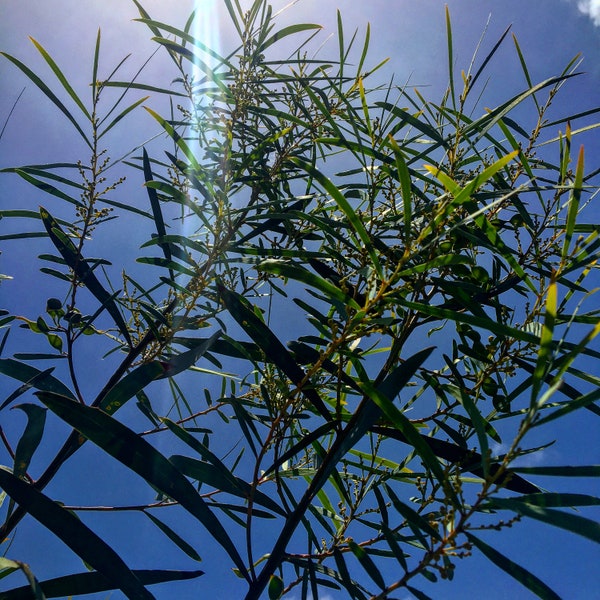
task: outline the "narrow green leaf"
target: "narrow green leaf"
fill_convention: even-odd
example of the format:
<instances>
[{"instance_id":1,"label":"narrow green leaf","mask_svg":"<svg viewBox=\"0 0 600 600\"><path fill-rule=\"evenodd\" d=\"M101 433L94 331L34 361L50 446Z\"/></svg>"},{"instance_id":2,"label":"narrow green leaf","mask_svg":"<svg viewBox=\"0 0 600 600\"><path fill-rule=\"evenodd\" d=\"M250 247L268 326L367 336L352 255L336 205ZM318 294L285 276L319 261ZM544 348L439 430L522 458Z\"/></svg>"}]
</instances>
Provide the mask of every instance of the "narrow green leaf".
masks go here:
<instances>
[{"instance_id":1,"label":"narrow green leaf","mask_svg":"<svg viewBox=\"0 0 600 600\"><path fill-rule=\"evenodd\" d=\"M392 136L389 136L389 142L393 151L401 189L401 193L403 204L404 233L407 245L410 241L410 237L412 222L412 198L410 173L401 149Z\"/></svg>"},{"instance_id":2,"label":"narrow green leaf","mask_svg":"<svg viewBox=\"0 0 600 600\"><path fill-rule=\"evenodd\" d=\"M16 169L15 172L17 174L29 183L49 194L64 200L76 206L82 206L82 203L78 200L66 194L54 186L31 175L26 171L21 169Z\"/></svg>"},{"instance_id":3,"label":"narrow green leaf","mask_svg":"<svg viewBox=\"0 0 600 600\"><path fill-rule=\"evenodd\" d=\"M454 66L453 43L453 39L451 22L449 9L447 4L445 8L446 28L447 47L448 59L448 66L449 86L452 102L452 106L455 110L457 109L455 92L454 77Z\"/></svg>"},{"instance_id":4,"label":"narrow green leaf","mask_svg":"<svg viewBox=\"0 0 600 600\"><path fill-rule=\"evenodd\" d=\"M285 27L273 34L266 40L256 50L257 53L263 53L269 47L287 36L309 30L321 30L323 26L315 24L298 24Z\"/></svg>"},{"instance_id":5,"label":"narrow green leaf","mask_svg":"<svg viewBox=\"0 0 600 600\"><path fill-rule=\"evenodd\" d=\"M390 549L404 571L408 571L408 566L406 560L405 555L402 549L398 543L396 539L396 534L386 525L382 523L381 526L382 530L387 542Z\"/></svg>"},{"instance_id":6,"label":"narrow green leaf","mask_svg":"<svg viewBox=\"0 0 600 600\"><path fill-rule=\"evenodd\" d=\"M283 580L279 577L275 575L271 575L269 582L268 589L269 600L278 600L281 598L284 588L284 584Z\"/></svg>"},{"instance_id":7,"label":"narrow green leaf","mask_svg":"<svg viewBox=\"0 0 600 600\"><path fill-rule=\"evenodd\" d=\"M174 127L157 113L148 107L144 107L147 112L163 127L169 136L170 136L180 149L188 160L194 172L202 172L202 169L197 161L195 153L188 145L182 136L178 134Z\"/></svg>"},{"instance_id":8,"label":"narrow green leaf","mask_svg":"<svg viewBox=\"0 0 600 600\"><path fill-rule=\"evenodd\" d=\"M58 223L45 208L40 207L40 215L50 238L68 265L82 282L106 309L113 319L119 330L130 346L132 343L127 326L114 300L114 295L109 294L100 283L86 261L81 255L73 243L63 231Z\"/></svg>"},{"instance_id":9,"label":"narrow green leaf","mask_svg":"<svg viewBox=\"0 0 600 600\"><path fill-rule=\"evenodd\" d=\"M569 198L568 205L568 211L565 226L565 236L562 251L562 258L565 260L569 252L573 233L578 215L581 196L583 187L584 165L584 148L582 145L579 152L572 192Z\"/></svg>"},{"instance_id":10,"label":"narrow green leaf","mask_svg":"<svg viewBox=\"0 0 600 600\"><path fill-rule=\"evenodd\" d=\"M459 397L460 401L470 418L476 433L479 442L482 459L482 466L484 478L488 478L490 465L489 458L489 447L487 437L488 424L469 393L462 393L462 389Z\"/></svg>"},{"instance_id":11,"label":"narrow green leaf","mask_svg":"<svg viewBox=\"0 0 600 600\"><path fill-rule=\"evenodd\" d=\"M151 187L146 187L147 191L158 236L163 237L167 235L159 199L156 190ZM144 178L146 183L153 180L153 175L149 158L146 150L144 147L142 156L143 162L143 166ZM168 244L160 244L161 249L163 250L164 256L167 261L171 261L172 259L170 248ZM171 272L171 278L173 278L173 274Z\"/></svg>"},{"instance_id":12,"label":"narrow green leaf","mask_svg":"<svg viewBox=\"0 0 600 600\"><path fill-rule=\"evenodd\" d=\"M558 291L556 282L552 281L548 287L546 295L545 316L540 339L540 344L535 368L532 376L530 404L533 406L538 402L538 395L547 372L553 367L550 359L552 348L553 335L557 312L557 295Z\"/></svg>"},{"instance_id":13,"label":"narrow green leaf","mask_svg":"<svg viewBox=\"0 0 600 600\"><path fill-rule=\"evenodd\" d=\"M53 368L42 371L36 368L14 359L10 358L0 359L0 374L6 375L24 383L27 388L21 386L18 396L32 387L38 390L53 392L75 400L75 396L66 385L51 375ZM6 400L0 408L0 410L10 403ZM12 401L16 395L9 400Z\"/></svg>"},{"instance_id":14,"label":"narrow green leaf","mask_svg":"<svg viewBox=\"0 0 600 600\"><path fill-rule=\"evenodd\" d=\"M104 128L98 135L98 139L102 138L108 132L128 114L149 98L151 96L145 96L136 101L127 107L123 110L111 121L109 125Z\"/></svg>"},{"instance_id":15,"label":"narrow green leaf","mask_svg":"<svg viewBox=\"0 0 600 600\"><path fill-rule=\"evenodd\" d=\"M565 507L569 508L579 506L593 506L600 505L600 498L584 494L568 493L564 493L540 492L542 493L526 494L513 499L516 501L532 505L546 507Z\"/></svg>"},{"instance_id":16,"label":"narrow green leaf","mask_svg":"<svg viewBox=\"0 0 600 600\"><path fill-rule=\"evenodd\" d=\"M589 466L551 466L529 467L512 467L512 470L516 472L523 473L546 476L571 477L600 477L600 465L591 465Z\"/></svg>"},{"instance_id":17,"label":"narrow green leaf","mask_svg":"<svg viewBox=\"0 0 600 600\"><path fill-rule=\"evenodd\" d=\"M17 408L24 411L27 416L27 423L24 431L17 444L15 452L13 475L21 477L26 473L33 455L41 441L44 429L46 417L46 409L37 405L28 403L13 406L12 409Z\"/></svg>"},{"instance_id":18,"label":"narrow green leaf","mask_svg":"<svg viewBox=\"0 0 600 600\"><path fill-rule=\"evenodd\" d=\"M238 294L219 285L218 287L221 298L230 313L251 338L264 352L268 360L272 362L283 371L295 385L300 386L300 390L318 412L327 420L331 420L331 415L317 392L311 387L302 384L305 378L305 373L293 358L291 354L267 326L257 316L245 300Z\"/></svg>"},{"instance_id":19,"label":"narrow green leaf","mask_svg":"<svg viewBox=\"0 0 600 600\"><path fill-rule=\"evenodd\" d=\"M199 562L202 560L200 556L193 547L180 536L171 528L148 511L142 511L166 536L187 555L194 560Z\"/></svg>"},{"instance_id":20,"label":"narrow green leaf","mask_svg":"<svg viewBox=\"0 0 600 600\"><path fill-rule=\"evenodd\" d=\"M369 576L381 589L385 589L386 585L382 575L375 563L368 554L365 548L362 547L353 541L349 541L348 545L352 552L359 561Z\"/></svg>"},{"instance_id":21,"label":"narrow green leaf","mask_svg":"<svg viewBox=\"0 0 600 600\"><path fill-rule=\"evenodd\" d=\"M409 591L414 595L417 600L432 600L432 598L423 592L411 586L407 585L406 587L408 591Z\"/></svg>"},{"instance_id":22,"label":"narrow green leaf","mask_svg":"<svg viewBox=\"0 0 600 600\"><path fill-rule=\"evenodd\" d=\"M69 110L65 106L43 81L40 77L39 77L24 64L14 57L4 52L0 52L1 54L16 66L60 109L60 111L64 114L77 130L88 146L92 149L92 145L83 130Z\"/></svg>"},{"instance_id":23,"label":"narrow green leaf","mask_svg":"<svg viewBox=\"0 0 600 600\"><path fill-rule=\"evenodd\" d=\"M91 82L92 90L92 101L94 105L96 103L97 97L99 90L98 80L97 78L99 62L99 58L101 41L101 31L99 27L98 29L94 53L92 72L92 84Z\"/></svg>"},{"instance_id":24,"label":"narrow green leaf","mask_svg":"<svg viewBox=\"0 0 600 600\"><path fill-rule=\"evenodd\" d=\"M345 560L344 555L336 545L333 549L335 563L339 574L337 579L340 580L353 599L358 598L361 600L366 600L366 596L362 592L356 582L352 580L347 566Z\"/></svg>"},{"instance_id":25,"label":"narrow green leaf","mask_svg":"<svg viewBox=\"0 0 600 600\"><path fill-rule=\"evenodd\" d=\"M233 475L225 466L219 467L207 462L200 461L186 456L174 455L169 458L170 462L180 471L189 477L216 489L248 500L251 498L256 503L282 516L286 516L286 512L271 498L244 481Z\"/></svg>"},{"instance_id":26,"label":"narrow green leaf","mask_svg":"<svg viewBox=\"0 0 600 600\"><path fill-rule=\"evenodd\" d=\"M600 544L600 523L571 512L549 509L539 505L528 504L512 498L494 498L489 500L489 505L496 508L502 508L511 510L521 515L535 519L580 535Z\"/></svg>"},{"instance_id":27,"label":"narrow green leaf","mask_svg":"<svg viewBox=\"0 0 600 600\"><path fill-rule=\"evenodd\" d=\"M0 485L21 507L64 542L83 560L105 576L113 587L121 589L129 599L152 600L155 596L148 592L115 551L75 516L55 502L11 473L4 467L0 467ZM65 399L69 404L78 404L70 400ZM47 392L38 392L45 395L54 395Z\"/></svg>"},{"instance_id":28,"label":"narrow green leaf","mask_svg":"<svg viewBox=\"0 0 600 600\"><path fill-rule=\"evenodd\" d=\"M177 97L181 97L188 98L187 94L179 92L166 88L161 88L151 85L133 82L109 81L103 82L103 87L112 87L134 89L155 93L159 93Z\"/></svg>"},{"instance_id":29,"label":"narrow green leaf","mask_svg":"<svg viewBox=\"0 0 600 600\"><path fill-rule=\"evenodd\" d=\"M360 310L360 306L356 301L337 286L307 270L299 266L287 261L275 259L268 259L261 262L257 267L257 270L278 275L307 284L319 290L328 296L350 306L356 310Z\"/></svg>"},{"instance_id":30,"label":"narrow green leaf","mask_svg":"<svg viewBox=\"0 0 600 600\"><path fill-rule=\"evenodd\" d=\"M432 527L426 519L409 506L401 501L394 492L390 486L384 483L384 487L394 507L404 518L411 529L416 533L421 532L420 537L425 547L429 547L429 544L424 536L428 536L432 537L436 540L441 541L440 533Z\"/></svg>"},{"instance_id":31,"label":"narrow green leaf","mask_svg":"<svg viewBox=\"0 0 600 600\"><path fill-rule=\"evenodd\" d=\"M467 531L466 533L469 541L483 553L488 559L523 585L540 597L549 600L560 600L559 596L541 580L523 567L515 563L487 544Z\"/></svg>"},{"instance_id":32,"label":"narrow green leaf","mask_svg":"<svg viewBox=\"0 0 600 600\"><path fill-rule=\"evenodd\" d=\"M444 472L438 459L428 444L425 443L417 429L411 422L394 404L392 400L396 394L390 395L389 396L365 381L361 381L360 386L368 397L381 411L393 425L405 436L407 440L414 448L423 461L440 483L445 481ZM432 349L429 349L428 355Z\"/></svg>"},{"instance_id":33,"label":"narrow green leaf","mask_svg":"<svg viewBox=\"0 0 600 600\"><path fill-rule=\"evenodd\" d=\"M165 370L163 364L159 361L154 361L140 365L116 383L108 392L98 405L99 408L108 414L112 414L121 407L138 392L142 390L151 382L164 376Z\"/></svg>"},{"instance_id":34,"label":"narrow green leaf","mask_svg":"<svg viewBox=\"0 0 600 600\"><path fill-rule=\"evenodd\" d=\"M91 121L91 116L87 109L70 84L56 63L50 55L37 40L30 36L29 38L43 57L54 73L62 85L65 90L81 110L87 118L87 119Z\"/></svg>"},{"instance_id":35,"label":"narrow green leaf","mask_svg":"<svg viewBox=\"0 0 600 600\"><path fill-rule=\"evenodd\" d=\"M38 391L37 395L44 404L83 435L162 492L180 503L183 507L200 521L216 541L224 548L240 571L247 577L244 564L235 546L222 525L188 480L167 459L140 436L99 409L83 405L56 394Z\"/></svg>"},{"instance_id":36,"label":"narrow green leaf","mask_svg":"<svg viewBox=\"0 0 600 600\"><path fill-rule=\"evenodd\" d=\"M46 598L63 598L73 596L90 594L108 591L116 588L110 579L98 572L86 572L77 574L60 577L40 582L40 586ZM203 575L204 571L148 570L132 570L132 572L143 585L150 585L195 578ZM17 588L2 592L2 600L31 600L31 588L27 586Z\"/></svg>"},{"instance_id":37,"label":"narrow green leaf","mask_svg":"<svg viewBox=\"0 0 600 600\"><path fill-rule=\"evenodd\" d=\"M344 213L355 231L365 246L368 252L374 269L380 279L384 280L383 270L380 263L378 254L373 245L371 239L360 218L336 185L326 176L317 169L312 164L295 157L290 160L304 170L321 185L337 204Z\"/></svg>"},{"instance_id":38,"label":"narrow green leaf","mask_svg":"<svg viewBox=\"0 0 600 600\"><path fill-rule=\"evenodd\" d=\"M505 325L489 318L484 318L463 313L437 306L406 300L398 296L394 296L394 301L405 307L439 319L448 319L460 323L465 323L499 335L535 344L539 344L539 338L531 333Z\"/></svg>"}]
</instances>

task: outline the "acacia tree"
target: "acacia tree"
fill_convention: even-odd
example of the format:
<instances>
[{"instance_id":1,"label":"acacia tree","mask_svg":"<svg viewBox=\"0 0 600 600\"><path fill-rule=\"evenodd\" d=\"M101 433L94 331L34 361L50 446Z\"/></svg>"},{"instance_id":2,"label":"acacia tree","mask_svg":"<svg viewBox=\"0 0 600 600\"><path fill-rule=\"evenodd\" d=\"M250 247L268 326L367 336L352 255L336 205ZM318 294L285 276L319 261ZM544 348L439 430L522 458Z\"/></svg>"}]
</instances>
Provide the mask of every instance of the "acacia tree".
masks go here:
<instances>
[{"instance_id":1,"label":"acacia tree","mask_svg":"<svg viewBox=\"0 0 600 600\"><path fill-rule=\"evenodd\" d=\"M598 256L598 224L582 222L583 207L597 192L593 172L585 174L583 149L572 159L573 114L549 123L546 114L553 99L575 74L575 60L553 78L534 84L516 39L514 44L524 75L525 89L492 110L480 109L478 83L507 31L482 60L476 57L456 85L450 20L447 14L449 86L438 103L395 85L367 87L377 67L366 66L369 30L359 48L356 33L347 44L340 17L336 60L309 58L305 50L319 27L299 24L278 28L268 3L255 0L244 11L237 1L225 0L239 44L224 56L191 35L193 15L182 30L153 20L135 0L143 22L172 61L177 76L171 87L99 74L100 34L94 53L91 106L86 105L41 43L34 42L57 81L44 81L17 58L2 53L56 105L91 151L87 162L22 166L10 170L58 200L75 213L58 219L58 208L2 211L4 217L37 219L39 231L4 235L2 239L44 237L41 272L60 292L47 300L44 315L22 315L15 306L3 312L0 373L22 383L1 402L2 420L11 421L10 406L28 414L25 429L4 431L0 485L6 494L1 539L6 541L23 518L35 518L81 557L92 571L39 582L24 557L2 558L3 576L21 568L30 585L1 593L1 598L51 597L119 588L129 598L152 598L147 585L202 575L201 571L136 570L127 565L114 548L77 517L84 512L130 511L132 531L150 520L171 547L197 561L207 545L246 586L246 598L278 598L293 590L316 599L323 588L336 589L353 598L384 598L401 589L423 599L422 580L452 579L454 569L478 551L541 598L558 598L547 584L491 545L488 530L502 531L526 518L600 542L599 526L584 513L600 499L576 492L556 493L542 476L599 476L599 467L583 464L527 467L518 459L544 450L527 444L532 433L543 427L550 439L553 422L583 410L595 420L600 392L594 370L599 354L590 344L600 328L589 282ZM145 503L132 505L125 487L119 506L75 506L80 478L67 490L45 490L71 456L92 443L146 481ZM103 136L115 127L127 127L127 115L142 104L163 134L159 140L121 159L121 168L146 185L145 204L117 199L121 181L106 181L114 162L104 157ZM117 216L149 236L135 265L110 264L111 221ZM54 457L43 449L47 416L73 428ZM147 97L123 103L137 91L171 98L171 115L156 113ZM79 360L83 351L105 357L89 384L90 359ZM105 241L106 256L90 258L91 242ZM296 50L282 59L279 46L299 36ZM2 284L6 299L19 295L17 281ZM41 473L29 472L34 453L47 463ZM180 525L199 521L205 532Z\"/></svg>"}]
</instances>

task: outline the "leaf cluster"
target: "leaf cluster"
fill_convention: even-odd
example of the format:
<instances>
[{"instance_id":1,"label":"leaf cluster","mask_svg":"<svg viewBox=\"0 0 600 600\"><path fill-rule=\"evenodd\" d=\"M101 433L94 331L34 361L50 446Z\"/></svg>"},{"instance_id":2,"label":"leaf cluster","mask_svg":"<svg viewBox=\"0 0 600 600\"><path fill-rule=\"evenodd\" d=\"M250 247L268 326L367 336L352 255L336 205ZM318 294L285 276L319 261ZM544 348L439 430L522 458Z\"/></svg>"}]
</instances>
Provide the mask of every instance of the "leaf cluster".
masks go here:
<instances>
[{"instance_id":1,"label":"leaf cluster","mask_svg":"<svg viewBox=\"0 0 600 600\"><path fill-rule=\"evenodd\" d=\"M201 524L245 586L246 598L278 598L293 590L315 599L323 589L343 590L351 598L385 598L402 589L426 599L420 586L452 577L456 566L476 550L541 598L559 597L546 583L490 545L488 531L506 529L527 518L600 542L598 524L572 508L599 505L600 499L587 494L546 491L537 477L599 477L597 465L523 467L528 456L539 455L554 441L548 423L580 413L593 420L600 414L593 340L600 330L597 309L592 307L600 225L587 221L586 206L597 193L597 171L586 171L583 148L572 153L573 143L575 114L548 123L546 115L555 97L576 73L576 58L554 77L534 84L516 37L513 41L525 88L493 109L481 109L478 84L508 31L456 81L450 16L447 12L449 86L440 101L427 100L420 91L376 82L384 62L367 68L370 33L348 35L338 14L337 49L326 59L311 54L319 25L297 24L280 28L268 2L224 0L239 45L223 55L191 34L195 14L181 28L154 20L137 0L140 18L175 69L172 87L117 79L118 67L100 79L100 32L95 47L89 108L39 41L32 41L55 78L50 84L13 56L3 53L57 107L90 150L90 161L5 168L74 210L73 220L56 218L53 210L2 210L2 217L36 220L41 229L0 236L0 240L42 238L41 279L51 278L60 289L38 317L7 310L1 313L0 374L20 384L0 405L23 410L28 420L16 444L2 431L3 454L0 484L8 498L0 538L6 540L25 515L35 518L78 554L92 571L39 582L24 562L3 559L1 576L22 569L30 586L0 593L2 598L49 597L119 589L129 598L152 598L146 585L201 576L201 571L132 570L113 545L79 521L79 512L129 511L136 526L149 522L188 560L201 560L198 540L162 515L184 515ZM75 506L67 496L52 498L43 490L84 444L93 444L147 482L147 503L132 506L125 491L120 506ZM103 258L89 258L90 240L110 239L110 220L118 217L149 233L134 267L119 273L108 248ZM142 105L158 130L157 141L133 148L119 163L105 158L103 137ZM106 170L116 164L145 184L144 207L113 199L122 180L106 183ZM58 419L72 428L56 455L48 457L43 444L49 419ZM83 350L107 348L105 364L89 383L90 359L80 360ZM168 117L150 105L158 96L170 100ZM40 474L30 472L34 454L49 460ZM107 110L102 102L111 87L119 93ZM541 431L546 443L530 447L528 440ZM9 353L11 345L35 350ZM125 100L138 90L148 96Z\"/></svg>"}]
</instances>

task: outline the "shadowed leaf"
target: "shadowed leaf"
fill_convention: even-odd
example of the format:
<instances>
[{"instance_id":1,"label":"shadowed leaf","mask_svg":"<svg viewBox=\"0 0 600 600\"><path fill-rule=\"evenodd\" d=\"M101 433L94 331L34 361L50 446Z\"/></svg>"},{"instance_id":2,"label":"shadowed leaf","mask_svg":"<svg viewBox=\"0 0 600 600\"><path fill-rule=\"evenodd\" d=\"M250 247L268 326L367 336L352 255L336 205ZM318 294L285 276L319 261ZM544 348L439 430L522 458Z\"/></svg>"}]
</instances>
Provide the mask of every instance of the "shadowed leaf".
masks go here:
<instances>
[{"instance_id":1,"label":"shadowed leaf","mask_svg":"<svg viewBox=\"0 0 600 600\"><path fill-rule=\"evenodd\" d=\"M185 477L160 453L142 438L101 410L79 404L59 395L46 392L38 392L38 396L44 404L83 435L126 466L148 481L152 485L168 496L177 501L203 524L213 537L227 552L242 573L246 573L244 564L228 534L205 502Z\"/></svg>"},{"instance_id":2,"label":"shadowed leaf","mask_svg":"<svg viewBox=\"0 0 600 600\"><path fill-rule=\"evenodd\" d=\"M4 467L0 467L0 486L21 506L38 521L58 537L86 562L98 571L104 574L113 587L121 589L129 599L150 600L154 598L144 587L119 556L100 538L76 517L30 485L17 478ZM73 401L65 399L65 401L77 405ZM39 392L45 394L49 392Z\"/></svg>"}]
</instances>

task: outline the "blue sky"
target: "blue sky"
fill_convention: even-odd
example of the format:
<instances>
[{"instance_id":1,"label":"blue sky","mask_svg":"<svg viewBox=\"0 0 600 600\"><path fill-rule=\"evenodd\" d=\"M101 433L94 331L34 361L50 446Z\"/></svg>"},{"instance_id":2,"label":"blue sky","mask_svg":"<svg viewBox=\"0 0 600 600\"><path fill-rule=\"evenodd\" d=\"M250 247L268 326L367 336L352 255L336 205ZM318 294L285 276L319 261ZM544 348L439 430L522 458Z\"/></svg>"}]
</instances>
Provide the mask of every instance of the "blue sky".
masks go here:
<instances>
[{"instance_id":1,"label":"blue sky","mask_svg":"<svg viewBox=\"0 0 600 600\"><path fill-rule=\"evenodd\" d=\"M493 0L301 0L282 15L282 22L308 21L324 25L323 40L330 32L335 36L336 9L340 8L348 32L371 22L371 63L390 56L390 61L381 75L383 81L395 72L395 82L419 86L425 96L437 100L447 85L447 68L444 5L448 4L452 18L458 72L467 66L489 18L488 30L481 51L484 56L509 24L518 38L534 81L556 75L577 52L585 57L580 69L586 72L554 108L552 115L574 113L597 105L600 99L600 0L504 0L500 2ZM87 90L97 27L102 29L101 69L108 71L126 54L131 53L122 78L140 67L153 49L146 27L131 20L138 16L134 5L126 0L83 1L79 0L4 0L0 5L0 49L12 54L41 73L45 73L43 62L26 36L31 35L44 45L80 91ZM22 89L26 88L0 141L0 167L76 159L86 153L73 134L65 135L65 123L52 105L5 60L0 60L0 128ZM600 554L594 544L548 531L540 538L539 529L524 525L496 538L499 548L534 571L567 599L592 599L600 588L600 572L597 567ZM53 295L53 287L41 290L32 287L38 266L29 262L36 253L33 242L0 242L0 271L15 278L0 287L0 301L30 316L40 314L46 298ZM484 588L488 600L532 597L481 557L458 565L454 582L428 589L435 599L477 598ZM82 569L81 563L35 523L25 522L18 531L8 556L28 562L40 579ZM195 563L182 564L162 550L150 526L133 539L115 538L123 555L137 567L195 567ZM511 41L495 56L489 73L502 72L502 77L489 82L485 105L490 106L526 87ZM23 207L34 209L51 201L13 175L0 174L0 209ZM198 1L201 24L198 33L213 44L226 46L228 38L227 17L219 0ZM157 598L193 598L202 589L219 590L220 597L237 597L238 591L221 588L221 581L207 574L194 584L169 584L152 588ZM133 142L142 143L154 125L141 113L131 117L131 127L116 130L110 141L114 157L129 150ZM142 4L154 18L182 26L194 2L188 1L145 0ZM105 504L121 501L123 474L118 467L108 473L97 472ZM564 425L564 446L550 450L550 462L576 442L594 448L598 436L588 430L568 431ZM115 225L114 252L121 254L136 250L135 232L128 232L126 224ZM89 447L73 468L83 474L103 464L97 451ZM600 147L597 130L574 141L587 143L590 165L600 164ZM23 415L2 411L0 423L9 436L23 428ZM167 70L158 58L149 63L143 81L161 81ZM115 532L128 517L119 514L109 520L114 526L96 524L91 515L83 517L101 532ZM60 498L70 487L66 469L49 490ZM208 548L199 546L205 562L199 566L209 573L217 567ZM0 379L0 401L16 387L14 382ZM123 189L133 195L145 194L138 183L129 181ZM81 502L95 503L96 486L84 491ZM8 233L11 223L0 221L0 235ZM276 9L287 5L288 1L272 2ZM140 558L139 547L148 552L146 561ZM86 383L92 391L96 382L92 376ZM131 492L144 498L141 487ZM587 492L600 495L597 485ZM0 455L0 464L8 464L6 456ZM338 52L333 39L332 54Z\"/></svg>"}]
</instances>

